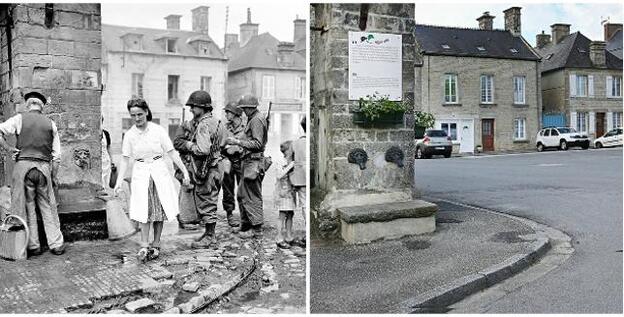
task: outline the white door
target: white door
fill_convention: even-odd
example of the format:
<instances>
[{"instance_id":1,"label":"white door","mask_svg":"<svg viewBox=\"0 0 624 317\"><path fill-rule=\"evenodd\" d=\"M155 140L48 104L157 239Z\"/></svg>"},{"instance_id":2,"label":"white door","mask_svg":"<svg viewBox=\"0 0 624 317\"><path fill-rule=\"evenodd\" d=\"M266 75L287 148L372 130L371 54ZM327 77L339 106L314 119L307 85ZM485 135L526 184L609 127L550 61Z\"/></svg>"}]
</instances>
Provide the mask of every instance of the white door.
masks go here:
<instances>
[{"instance_id":1,"label":"white door","mask_svg":"<svg viewBox=\"0 0 624 317\"><path fill-rule=\"evenodd\" d=\"M474 152L474 129L473 120L461 120L460 123L461 128L460 137L460 147L459 152L461 153Z\"/></svg>"}]
</instances>

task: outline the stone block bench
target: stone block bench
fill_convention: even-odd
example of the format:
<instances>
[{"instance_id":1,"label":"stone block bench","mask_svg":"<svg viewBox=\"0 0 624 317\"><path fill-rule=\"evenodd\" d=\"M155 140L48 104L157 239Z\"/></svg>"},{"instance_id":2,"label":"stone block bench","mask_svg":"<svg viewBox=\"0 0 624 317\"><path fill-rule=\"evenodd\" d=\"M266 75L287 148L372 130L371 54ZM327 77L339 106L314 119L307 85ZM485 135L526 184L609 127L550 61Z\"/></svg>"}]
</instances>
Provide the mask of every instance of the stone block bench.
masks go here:
<instances>
[{"instance_id":1,"label":"stone block bench","mask_svg":"<svg viewBox=\"0 0 624 317\"><path fill-rule=\"evenodd\" d=\"M438 206L434 204L420 200L405 201L380 204L373 204L360 206L344 207L338 209L338 213L341 220L341 235L344 241L350 244L368 243L375 240L382 239L393 239L408 235L413 235L427 233L435 231L435 215L438 210Z\"/></svg>"}]
</instances>

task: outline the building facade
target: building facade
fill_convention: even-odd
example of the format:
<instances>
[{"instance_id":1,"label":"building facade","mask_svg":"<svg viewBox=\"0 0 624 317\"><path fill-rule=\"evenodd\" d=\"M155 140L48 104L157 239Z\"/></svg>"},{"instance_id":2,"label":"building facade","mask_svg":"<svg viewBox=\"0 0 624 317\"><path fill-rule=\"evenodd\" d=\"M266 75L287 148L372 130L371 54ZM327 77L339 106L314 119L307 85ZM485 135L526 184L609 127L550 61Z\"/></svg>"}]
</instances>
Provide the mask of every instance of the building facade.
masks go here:
<instances>
[{"instance_id":1,"label":"building facade","mask_svg":"<svg viewBox=\"0 0 624 317\"><path fill-rule=\"evenodd\" d=\"M102 25L103 49L103 57L102 73L104 88L102 99L103 126L111 135L111 150L114 156L120 153L123 133L133 125L126 107L127 101L133 97L141 97L147 101L153 113L153 121L168 129L170 136L174 136L178 126L182 121L192 119L192 114L184 106L187 98L194 90L205 90L211 94L214 109L213 113L218 117L224 118L223 110L226 100L227 58L208 34L208 7L201 6L192 10L193 31L179 30L181 15L170 15L166 17L167 29L138 28L109 25Z\"/></svg>"},{"instance_id":2,"label":"building facade","mask_svg":"<svg viewBox=\"0 0 624 317\"><path fill-rule=\"evenodd\" d=\"M542 75L542 91L544 112L559 115L564 118L567 125L588 136L592 139L599 137L611 129L622 126L622 59L615 54L617 43L613 36L621 36L621 23L615 30L609 25L605 25L605 41L592 41L578 31L570 35L570 24L552 24L551 29L551 35L541 34L537 36L537 49L543 60ZM616 43L611 46L612 50L607 49L607 43ZM621 55L621 37L619 43Z\"/></svg>"},{"instance_id":3,"label":"building facade","mask_svg":"<svg viewBox=\"0 0 624 317\"><path fill-rule=\"evenodd\" d=\"M514 7L505 11L505 30L493 30L492 26L494 17L487 12L479 18L479 29L456 28L422 25L416 25L415 30L416 41L420 51L415 68L415 97L417 110L433 113L435 120L434 128L446 130L454 145L454 152L475 152L480 148L484 151L506 151L532 148L540 125L541 96L540 85L539 57L520 35L520 8Z\"/></svg>"}]
</instances>

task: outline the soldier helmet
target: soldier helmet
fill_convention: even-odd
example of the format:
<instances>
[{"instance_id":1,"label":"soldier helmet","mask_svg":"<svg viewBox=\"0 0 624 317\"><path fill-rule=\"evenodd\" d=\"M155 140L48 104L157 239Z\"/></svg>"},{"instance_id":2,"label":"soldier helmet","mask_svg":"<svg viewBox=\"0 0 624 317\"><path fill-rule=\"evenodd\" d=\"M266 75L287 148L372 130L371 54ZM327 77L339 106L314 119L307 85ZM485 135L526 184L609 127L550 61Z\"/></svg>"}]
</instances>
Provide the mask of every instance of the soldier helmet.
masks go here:
<instances>
[{"instance_id":1,"label":"soldier helmet","mask_svg":"<svg viewBox=\"0 0 624 317\"><path fill-rule=\"evenodd\" d=\"M40 100L43 104L43 105L47 104L47 100L44 95L36 91L32 91L30 92L25 94L24 96L24 100L26 101L31 98L35 98Z\"/></svg>"},{"instance_id":2,"label":"soldier helmet","mask_svg":"<svg viewBox=\"0 0 624 317\"><path fill-rule=\"evenodd\" d=\"M199 91L194 91L189 97L187 102L186 103L187 106L195 107L199 107L212 109L211 97L209 93L205 91L201 90L197 90Z\"/></svg>"},{"instance_id":3,"label":"soldier helmet","mask_svg":"<svg viewBox=\"0 0 624 317\"><path fill-rule=\"evenodd\" d=\"M229 112L237 116L241 116L243 111L242 110L237 104L236 102L230 102L226 105L224 110L227 112Z\"/></svg>"},{"instance_id":4,"label":"soldier helmet","mask_svg":"<svg viewBox=\"0 0 624 317\"><path fill-rule=\"evenodd\" d=\"M239 99L238 104L239 107L244 108L248 107L255 108L259 105L258 99L255 96L251 95L245 95Z\"/></svg>"}]
</instances>

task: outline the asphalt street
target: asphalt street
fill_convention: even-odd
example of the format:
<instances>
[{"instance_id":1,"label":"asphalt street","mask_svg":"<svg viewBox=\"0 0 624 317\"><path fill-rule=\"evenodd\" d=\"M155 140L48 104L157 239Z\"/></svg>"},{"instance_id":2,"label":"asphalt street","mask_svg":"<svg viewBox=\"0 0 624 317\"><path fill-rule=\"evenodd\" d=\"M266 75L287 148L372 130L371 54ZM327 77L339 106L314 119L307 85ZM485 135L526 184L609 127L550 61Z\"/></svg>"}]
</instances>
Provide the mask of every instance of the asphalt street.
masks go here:
<instances>
[{"instance_id":1,"label":"asphalt street","mask_svg":"<svg viewBox=\"0 0 624 317\"><path fill-rule=\"evenodd\" d=\"M572 237L573 246L576 250L570 259L541 278L529 283L491 304L487 313L622 313L622 241L622 192L622 147L613 149L554 151L539 153L453 158L447 159L415 160L416 187L421 191L423 198L436 197L472 204L523 217L545 224L565 232Z\"/></svg>"}]
</instances>

